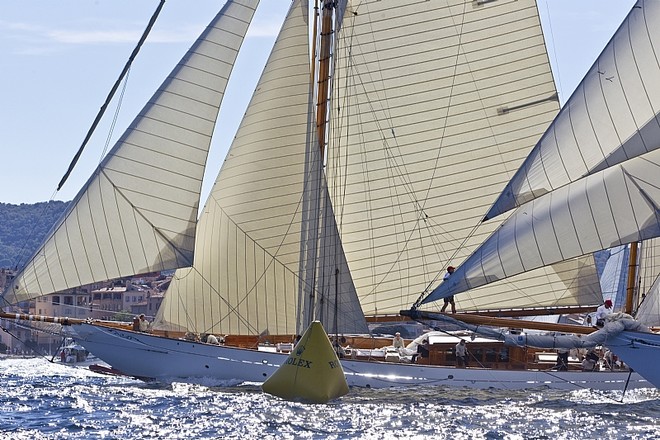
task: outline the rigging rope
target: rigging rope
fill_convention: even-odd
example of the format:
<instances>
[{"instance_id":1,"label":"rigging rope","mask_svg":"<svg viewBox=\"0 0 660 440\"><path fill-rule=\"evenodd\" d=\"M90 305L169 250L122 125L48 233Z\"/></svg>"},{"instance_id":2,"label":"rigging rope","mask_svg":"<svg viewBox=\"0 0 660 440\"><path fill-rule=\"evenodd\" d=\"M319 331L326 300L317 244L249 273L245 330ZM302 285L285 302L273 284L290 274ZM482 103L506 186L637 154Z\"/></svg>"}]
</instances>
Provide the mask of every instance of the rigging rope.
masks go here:
<instances>
[{"instance_id":1,"label":"rigging rope","mask_svg":"<svg viewBox=\"0 0 660 440\"><path fill-rule=\"evenodd\" d=\"M29 344L25 341L13 333L7 328L3 326L0 326L0 329L6 333L12 338L14 339L24 347L34 352L38 356L48 360L50 354L44 352L42 348L38 344L36 345ZM45 330L30 326L21 325L14 323L15 326L30 330L41 331L52 335L56 335L58 333L50 332ZM54 358L49 361L54 362ZM63 344L63 341L60 345L60 348Z\"/></svg>"},{"instance_id":2,"label":"rigging rope","mask_svg":"<svg viewBox=\"0 0 660 440\"><path fill-rule=\"evenodd\" d=\"M127 62L104 102L78 150L68 168L57 187L58 192L66 181L75 166L85 147L91 137L120 84L129 70L141 47L146 39L158 16L166 0L161 0L150 20L142 36L134 49Z\"/></svg>"}]
</instances>

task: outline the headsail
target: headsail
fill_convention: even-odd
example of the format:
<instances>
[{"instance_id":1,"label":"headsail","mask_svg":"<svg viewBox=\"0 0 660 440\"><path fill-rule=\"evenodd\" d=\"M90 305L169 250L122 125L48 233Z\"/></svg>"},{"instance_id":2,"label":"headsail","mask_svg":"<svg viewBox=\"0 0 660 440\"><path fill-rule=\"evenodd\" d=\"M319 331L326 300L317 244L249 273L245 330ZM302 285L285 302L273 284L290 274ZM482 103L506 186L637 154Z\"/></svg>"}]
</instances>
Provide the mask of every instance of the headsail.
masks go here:
<instances>
[{"instance_id":1,"label":"headsail","mask_svg":"<svg viewBox=\"0 0 660 440\"><path fill-rule=\"evenodd\" d=\"M318 240L318 229L302 231L311 224L325 226L324 232L336 230L333 217L319 217L319 208L326 199L319 148L314 136L314 109L311 99L308 1L296 0L292 4L253 96L200 218L194 267L177 271L156 319L156 327L206 332L218 332L236 334L257 334L267 331L278 334L293 334L305 330L298 327L307 296L315 296L327 286L335 286L333 264L339 268L343 279L337 282L341 291L337 301L331 291L325 298L325 322L329 331L333 330L335 312L343 332L366 332L367 328L350 280L342 266L340 252L331 252L340 261L330 261L317 272L321 254L329 247L306 244L308 239ZM329 274L333 279L323 279L323 274Z\"/></svg>"},{"instance_id":2,"label":"headsail","mask_svg":"<svg viewBox=\"0 0 660 440\"><path fill-rule=\"evenodd\" d=\"M234 61L256 6L257 1L245 0L238 2L229 2L218 14L168 77L105 158L71 204L69 209L42 246L15 279L4 294L6 301L14 303L73 287L119 277L192 265L195 231L203 173L217 114Z\"/></svg>"},{"instance_id":3,"label":"headsail","mask_svg":"<svg viewBox=\"0 0 660 440\"><path fill-rule=\"evenodd\" d=\"M555 116L559 108L535 1L502 1L491 2L383 0L354 2L347 10L338 39L327 170L331 196L340 227L342 241L363 309L368 314L397 314L403 308L408 308L448 265L460 262L498 227L497 222L479 225L485 213ZM575 279L568 276L587 271L584 263L575 263L574 267L549 268L490 291L459 298L459 309L579 304ZM525 296L507 295L512 290L525 291Z\"/></svg>"},{"instance_id":4,"label":"headsail","mask_svg":"<svg viewBox=\"0 0 660 440\"><path fill-rule=\"evenodd\" d=\"M660 147L660 86L657 79L660 75L660 64L657 53L660 48L660 4L655 1L640 0L635 5L550 127L486 215L487 220L526 202L585 176L615 165Z\"/></svg>"},{"instance_id":5,"label":"headsail","mask_svg":"<svg viewBox=\"0 0 660 440\"><path fill-rule=\"evenodd\" d=\"M660 236L660 188L657 184L657 177L660 172L660 150L656 150L567 185L523 205L457 269L449 280L439 285L423 302L428 302L512 276L517 274L599 250L635 241L650 239Z\"/></svg>"}]
</instances>

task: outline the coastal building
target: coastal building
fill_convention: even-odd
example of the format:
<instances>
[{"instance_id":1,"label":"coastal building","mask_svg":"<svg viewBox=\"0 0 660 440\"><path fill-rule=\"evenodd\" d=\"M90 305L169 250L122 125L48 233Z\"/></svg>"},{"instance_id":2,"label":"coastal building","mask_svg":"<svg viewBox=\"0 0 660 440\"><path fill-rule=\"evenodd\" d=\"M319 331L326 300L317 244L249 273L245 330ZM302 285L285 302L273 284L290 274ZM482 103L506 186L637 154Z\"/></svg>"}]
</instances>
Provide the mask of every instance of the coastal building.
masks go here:
<instances>
[{"instance_id":1,"label":"coastal building","mask_svg":"<svg viewBox=\"0 0 660 440\"><path fill-rule=\"evenodd\" d=\"M91 292L92 300L92 310L89 317L93 319L106 320L114 320L118 314L124 311L124 295L127 289L125 286L113 286L115 285L95 290Z\"/></svg>"},{"instance_id":2,"label":"coastal building","mask_svg":"<svg viewBox=\"0 0 660 440\"><path fill-rule=\"evenodd\" d=\"M132 278L92 284L51 294L20 304L22 312L34 315L89 319L110 320L130 322L133 316L143 313L152 319L159 307L172 276L153 273ZM40 322L31 322L27 324L20 324L10 320L2 320L2 326L8 332L0 332L0 349L7 353L18 355L44 354L55 355L62 341L59 325ZM2 288L13 279L14 271L7 269L0 269L0 287Z\"/></svg>"}]
</instances>

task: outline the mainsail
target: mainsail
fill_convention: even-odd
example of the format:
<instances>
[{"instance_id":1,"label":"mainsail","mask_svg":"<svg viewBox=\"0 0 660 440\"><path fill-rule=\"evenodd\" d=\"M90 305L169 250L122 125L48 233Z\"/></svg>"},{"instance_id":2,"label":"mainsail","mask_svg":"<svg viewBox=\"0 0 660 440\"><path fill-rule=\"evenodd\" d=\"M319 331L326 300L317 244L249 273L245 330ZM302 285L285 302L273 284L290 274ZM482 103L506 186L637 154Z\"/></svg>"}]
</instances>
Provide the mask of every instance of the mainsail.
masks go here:
<instances>
[{"instance_id":1,"label":"mainsail","mask_svg":"<svg viewBox=\"0 0 660 440\"><path fill-rule=\"evenodd\" d=\"M559 110L535 1L503 1L483 3L384 0L338 5L332 53L330 99L325 160L318 152L310 78L306 2L294 2L201 217L194 267L177 271L156 319L157 328L233 334L298 333L310 319L321 319L329 332L357 333L366 331L363 315L395 314L412 303L449 261L464 257L498 226L493 222L472 230ZM576 260L540 271L462 300L462 308L479 308L595 304L599 293L593 262ZM516 297L507 294L513 289L526 292Z\"/></svg>"},{"instance_id":2,"label":"mainsail","mask_svg":"<svg viewBox=\"0 0 660 440\"><path fill-rule=\"evenodd\" d=\"M660 6L655 2L639 1L560 115L555 121L505 191L505 197L520 189L515 203L498 201L495 208L498 213L535 196L540 196L522 205L458 268L449 281L441 284L423 302L429 302L551 264L630 242L654 238L660 235L660 191L656 182L660 166L660 126L657 115L660 104L660 90L650 77L660 72L653 50L659 42Z\"/></svg>"},{"instance_id":3,"label":"mainsail","mask_svg":"<svg viewBox=\"0 0 660 440\"><path fill-rule=\"evenodd\" d=\"M72 202L68 210L44 243L3 294L6 301L16 303L51 293L90 283L138 274L192 265L199 199L206 160L218 111L233 64L258 2L247 0L227 4L214 19L149 101L105 158Z\"/></svg>"},{"instance_id":4,"label":"mainsail","mask_svg":"<svg viewBox=\"0 0 660 440\"><path fill-rule=\"evenodd\" d=\"M308 1L294 1L198 223L195 222L203 165L218 108L231 67L257 2L230 1L100 166L46 244L17 280L16 301L98 280L179 267L155 321L156 328L232 334L299 333L311 320L322 320L329 332L366 333L365 315L395 314L415 301L451 263L455 265L500 227L500 221L481 222L483 216L557 113L558 105L535 0L421 2L412 0L367 0L359 2L327 2L326 9L335 11L332 50L322 55L329 59L328 96L329 108L318 121L310 68ZM460 309L596 304L599 291L593 262L589 256L542 268L461 296ZM149 163L144 155L172 146L168 156ZM155 135L156 124L170 140Z\"/></svg>"},{"instance_id":5,"label":"mainsail","mask_svg":"<svg viewBox=\"0 0 660 440\"><path fill-rule=\"evenodd\" d=\"M555 116L559 108L535 1L466 2L457 0L438 2L388 0L355 2L347 9L337 41L327 166L328 183L344 247L363 310L368 315L397 314L403 308L408 308L448 265L462 261L499 226L499 221L480 224L484 214ZM474 291L457 298L460 310L508 307L590 304L600 303L597 279L593 264L580 260L541 270L484 291Z\"/></svg>"}]
</instances>

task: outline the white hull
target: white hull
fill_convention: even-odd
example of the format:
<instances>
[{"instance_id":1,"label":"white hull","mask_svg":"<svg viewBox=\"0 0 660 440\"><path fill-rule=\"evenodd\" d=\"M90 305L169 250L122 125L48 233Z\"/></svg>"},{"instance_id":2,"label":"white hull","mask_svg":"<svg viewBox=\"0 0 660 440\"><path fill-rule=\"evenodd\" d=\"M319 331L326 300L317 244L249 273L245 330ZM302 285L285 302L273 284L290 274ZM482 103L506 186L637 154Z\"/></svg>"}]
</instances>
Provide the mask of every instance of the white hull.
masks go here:
<instances>
[{"instance_id":1,"label":"white hull","mask_svg":"<svg viewBox=\"0 0 660 440\"><path fill-rule=\"evenodd\" d=\"M641 375L656 387L660 389L660 334L656 333L651 333L631 331L623 331L615 336L608 338L606 345L630 367Z\"/></svg>"},{"instance_id":2,"label":"white hull","mask_svg":"<svg viewBox=\"0 0 660 440\"><path fill-rule=\"evenodd\" d=\"M187 381L206 378L234 383L265 381L287 358L286 354L212 345L96 326L87 324L73 326L75 339L92 353L124 374L144 379ZM349 386L380 388L440 385L477 388L523 389L539 387L568 390L588 388L602 390L624 390L628 381L628 389L651 387L649 383L637 373L617 372L576 372L495 370L475 368L466 369L401 363L352 360L341 361Z\"/></svg>"}]
</instances>

